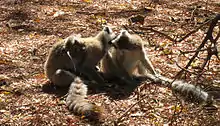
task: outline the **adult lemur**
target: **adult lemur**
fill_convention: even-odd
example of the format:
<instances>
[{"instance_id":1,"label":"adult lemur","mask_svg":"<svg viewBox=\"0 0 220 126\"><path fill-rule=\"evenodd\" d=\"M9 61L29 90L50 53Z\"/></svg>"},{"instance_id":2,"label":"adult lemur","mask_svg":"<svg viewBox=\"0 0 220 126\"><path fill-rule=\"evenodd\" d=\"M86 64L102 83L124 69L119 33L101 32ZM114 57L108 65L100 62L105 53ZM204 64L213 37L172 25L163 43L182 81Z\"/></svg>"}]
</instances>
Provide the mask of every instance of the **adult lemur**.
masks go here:
<instances>
[{"instance_id":1,"label":"adult lemur","mask_svg":"<svg viewBox=\"0 0 220 126\"><path fill-rule=\"evenodd\" d=\"M130 77L132 76L135 69L138 68L138 73L141 74L145 74L148 70L151 74L155 75L156 73L153 66L151 62L148 58L145 50L144 49L144 45L142 39L137 35L132 35L127 32L128 31L122 30L120 34L117 37L117 38L112 41L114 47L110 48L106 56L103 58L102 62L103 68L103 72L107 74L114 75L112 74L116 75L112 72L111 66L110 63L112 62L108 62L110 57L114 62L116 67L117 66L120 68L125 68ZM117 74L116 74L117 76L119 75Z\"/></svg>"},{"instance_id":2,"label":"adult lemur","mask_svg":"<svg viewBox=\"0 0 220 126\"><path fill-rule=\"evenodd\" d=\"M77 38L73 36L68 37L68 38L63 41L57 43L52 47L50 51L47 59L45 63L45 72L47 77L56 85L62 87L69 86L75 76L73 73L76 72L82 73L92 80L94 80L98 83L103 84L104 82L103 78L96 72L95 68L97 64L102 58L106 53L109 47L109 44L112 39L115 38L115 35L109 27L104 27L103 30L94 37L82 38Z\"/></svg>"},{"instance_id":3,"label":"adult lemur","mask_svg":"<svg viewBox=\"0 0 220 126\"><path fill-rule=\"evenodd\" d=\"M174 91L180 94L186 98L192 100L199 102L207 102L211 99L210 98L207 92L203 91L202 89L198 87L179 80L172 82L173 80L160 75L155 72L154 68L149 60L145 51L142 39L138 36L137 35L129 34L127 30L122 30L120 34L117 37L117 38L112 41L115 47L113 47L108 51L107 55L103 58L101 66L104 73L108 76L117 76L118 78L122 78L128 80L134 75L134 71L137 67L138 73L145 76L149 79L155 82L157 82L169 87ZM109 60L113 60L115 62L108 62Z\"/></svg>"},{"instance_id":4,"label":"adult lemur","mask_svg":"<svg viewBox=\"0 0 220 126\"><path fill-rule=\"evenodd\" d=\"M104 84L104 79L97 72L95 68L97 64L102 58L106 53L110 45L109 44L111 40L115 38L115 34L113 33L112 29L108 27L104 27L102 31L98 33L95 37L81 38L77 38L73 36L68 37L68 38L61 42L56 43L51 49L48 57L45 63L45 73L51 82L57 86L62 87L66 87L71 84L68 95L66 100L68 107L78 114L82 114L88 116L90 116L97 111L95 111L97 107L85 100L87 92L87 86L84 84L85 82L81 75L82 74L89 78L89 79L94 80L99 84ZM76 77L77 74L80 77Z\"/></svg>"}]
</instances>

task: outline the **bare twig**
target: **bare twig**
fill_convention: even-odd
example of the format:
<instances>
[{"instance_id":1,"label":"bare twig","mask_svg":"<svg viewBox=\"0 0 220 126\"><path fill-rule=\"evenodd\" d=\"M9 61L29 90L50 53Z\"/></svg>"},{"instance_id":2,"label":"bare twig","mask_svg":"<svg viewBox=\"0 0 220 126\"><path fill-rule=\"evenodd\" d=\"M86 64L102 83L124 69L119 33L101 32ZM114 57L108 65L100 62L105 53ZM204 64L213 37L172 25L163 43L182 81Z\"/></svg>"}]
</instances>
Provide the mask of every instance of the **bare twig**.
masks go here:
<instances>
[{"instance_id":1,"label":"bare twig","mask_svg":"<svg viewBox=\"0 0 220 126\"><path fill-rule=\"evenodd\" d=\"M197 6L195 6L191 14L191 16L190 20L192 21L194 18L195 13L197 9Z\"/></svg>"},{"instance_id":2,"label":"bare twig","mask_svg":"<svg viewBox=\"0 0 220 126\"><path fill-rule=\"evenodd\" d=\"M133 12L137 13L142 12L149 12L153 10L149 8L141 8L139 9L132 9L117 11L107 11L109 12L103 11L92 11L94 12L88 11L77 11L76 13L80 14L91 15L91 14L98 15L105 15L106 13L111 14L123 13L121 14L126 13Z\"/></svg>"},{"instance_id":3,"label":"bare twig","mask_svg":"<svg viewBox=\"0 0 220 126\"><path fill-rule=\"evenodd\" d=\"M184 54L182 55L190 53L195 53L197 50L184 51L179 50L181 54ZM208 49L201 49L200 52L202 51L206 51Z\"/></svg>"},{"instance_id":4,"label":"bare twig","mask_svg":"<svg viewBox=\"0 0 220 126\"><path fill-rule=\"evenodd\" d=\"M178 40L175 41L180 42L184 40L190 36L192 34L196 32L204 26L211 22L212 20L211 19L207 21L195 29L188 33L183 37Z\"/></svg>"},{"instance_id":5,"label":"bare twig","mask_svg":"<svg viewBox=\"0 0 220 126\"><path fill-rule=\"evenodd\" d=\"M178 66L181 70L182 69L187 72L192 74L197 75L197 73L193 72L190 71L182 67L176 62L177 68Z\"/></svg>"},{"instance_id":6,"label":"bare twig","mask_svg":"<svg viewBox=\"0 0 220 126\"><path fill-rule=\"evenodd\" d=\"M7 92L14 93L14 92L9 90L0 88L0 92L4 91Z\"/></svg>"},{"instance_id":7,"label":"bare twig","mask_svg":"<svg viewBox=\"0 0 220 126\"><path fill-rule=\"evenodd\" d=\"M176 43L177 41L168 35L162 32L156 30L151 27L146 27L148 28L139 26L138 28L142 30L149 30L153 32L157 33L164 36L166 38L170 40L171 40L171 41Z\"/></svg>"}]
</instances>

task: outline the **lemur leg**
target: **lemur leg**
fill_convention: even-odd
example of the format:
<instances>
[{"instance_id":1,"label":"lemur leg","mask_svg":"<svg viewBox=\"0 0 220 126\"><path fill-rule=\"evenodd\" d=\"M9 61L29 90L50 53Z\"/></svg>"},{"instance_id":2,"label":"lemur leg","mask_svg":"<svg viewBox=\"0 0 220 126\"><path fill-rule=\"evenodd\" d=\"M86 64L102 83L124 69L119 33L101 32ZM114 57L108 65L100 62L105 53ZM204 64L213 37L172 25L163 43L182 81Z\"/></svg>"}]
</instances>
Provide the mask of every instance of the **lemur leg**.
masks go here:
<instances>
[{"instance_id":1,"label":"lemur leg","mask_svg":"<svg viewBox=\"0 0 220 126\"><path fill-rule=\"evenodd\" d=\"M56 71L52 78L52 82L57 86L62 87L67 87L73 82L75 77L77 76L72 73L68 71L61 69L59 69L57 70Z\"/></svg>"},{"instance_id":2,"label":"lemur leg","mask_svg":"<svg viewBox=\"0 0 220 126\"><path fill-rule=\"evenodd\" d=\"M146 51L145 53L144 49L142 49L141 56L141 60L140 60L142 65L144 66L139 68L142 69L141 71L143 74L144 70L146 70L144 71L149 70L150 73L154 75L156 74L155 70L151 62L147 56Z\"/></svg>"},{"instance_id":3,"label":"lemur leg","mask_svg":"<svg viewBox=\"0 0 220 126\"><path fill-rule=\"evenodd\" d=\"M123 62L125 62L125 59L123 58L124 53L121 49L120 53L122 54L120 54L121 56L117 58L116 59L116 66L120 67L117 69L120 69L120 74L118 75L124 75L119 78L129 85L134 85L138 83L135 81L134 82L133 76L129 74L129 70L132 68L129 68L125 66L124 66Z\"/></svg>"},{"instance_id":4,"label":"lemur leg","mask_svg":"<svg viewBox=\"0 0 220 126\"><path fill-rule=\"evenodd\" d=\"M104 61L107 62L108 66L107 71L108 71L107 73L111 71L111 74L109 75L111 81L111 78L116 78L113 80L117 79L121 80L124 83L133 85L137 82L134 82L132 77L131 77L127 71L127 70L123 64L124 60L123 55L123 51L119 50L121 51L117 51L117 53L116 57L113 58L112 54L109 52L106 54L105 59ZM106 77L108 78L109 78L109 77ZM108 76L108 73L107 75Z\"/></svg>"},{"instance_id":5,"label":"lemur leg","mask_svg":"<svg viewBox=\"0 0 220 126\"><path fill-rule=\"evenodd\" d=\"M140 75L145 75L146 71L145 67L140 63L142 62L139 62L137 66L138 72Z\"/></svg>"}]
</instances>

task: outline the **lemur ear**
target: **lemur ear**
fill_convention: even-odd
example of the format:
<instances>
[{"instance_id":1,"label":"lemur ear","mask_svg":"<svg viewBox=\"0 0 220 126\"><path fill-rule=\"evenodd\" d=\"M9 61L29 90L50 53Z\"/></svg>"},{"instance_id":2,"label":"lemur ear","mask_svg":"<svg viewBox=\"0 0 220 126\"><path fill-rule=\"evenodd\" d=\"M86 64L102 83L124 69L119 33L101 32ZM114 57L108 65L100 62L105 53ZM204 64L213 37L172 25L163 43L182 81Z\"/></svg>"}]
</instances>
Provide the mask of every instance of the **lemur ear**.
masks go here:
<instances>
[{"instance_id":1,"label":"lemur ear","mask_svg":"<svg viewBox=\"0 0 220 126\"><path fill-rule=\"evenodd\" d=\"M68 37L65 43L65 48L69 48L72 44L73 42L74 44L74 39L71 35L70 37Z\"/></svg>"},{"instance_id":2,"label":"lemur ear","mask_svg":"<svg viewBox=\"0 0 220 126\"><path fill-rule=\"evenodd\" d=\"M81 43L80 42L76 37L74 40L74 43L75 47L80 47L76 49L80 50L82 50L80 49L85 50L86 49L85 45Z\"/></svg>"},{"instance_id":3,"label":"lemur ear","mask_svg":"<svg viewBox=\"0 0 220 126\"><path fill-rule=\"evenodd\" d=\"M112 31L110 27L106 26L102 29L105 31L109 34L113 32Z\"/></svg>"},{"instance_id":4,"label":"lemur ear","mask_svg":"<svg viewBox=\"0 0 220 126\"><path fill-rule=\"evenodd\" d=\"M80 44L79 43L79 41L75 38L77 37L71 36L69 37L68 37L65 43L65 48L69 49L70 48L74 45Z\"/></svg>"},{"instance_id":5,"label":"lemur ear","mask_svg":"<svg viewBox=\"0 0 220 126\"><path fill-rule=\"evenodd\" d=\"M128 31L126 30L121 30L120 32L122 36L124 36L128 34Z\"/></svg>"}]
</instances>

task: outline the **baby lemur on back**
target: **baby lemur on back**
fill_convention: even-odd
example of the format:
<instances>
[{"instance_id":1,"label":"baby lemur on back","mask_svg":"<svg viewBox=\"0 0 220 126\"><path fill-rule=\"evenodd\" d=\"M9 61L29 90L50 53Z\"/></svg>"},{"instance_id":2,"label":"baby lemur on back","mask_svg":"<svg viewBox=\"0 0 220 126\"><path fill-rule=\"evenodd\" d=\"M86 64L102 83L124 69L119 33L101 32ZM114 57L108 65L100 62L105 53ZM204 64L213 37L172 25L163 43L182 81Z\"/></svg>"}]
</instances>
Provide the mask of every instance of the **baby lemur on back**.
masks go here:
<instances>
[{"instance_id":1,"label":"baby lemur on back","mask_svg":"<svg viewBox=\"0 0 220 126\"><path fill-rule=\"evenodd\" d=\"M198 87L180 80L177 80L173 82L173 80L163 76L156 73L144 49L144 47L142 39L137 35L129 34L127 30L122 30L120 34L112 42L114 45L108 52L106 56L103 58L102 63L101 65L102 69L106 76L116 76L124 80L129 80L129 81L133 78L134 72L136 68L138 69L138 73L145 76L152 81L157 82L155 83L160 83L171 88L171 89L179 94L185 98L188 99L201 103L202 102L210 102L210 98L209 94ZM109 61L113 61L114 62L109 62Z\"/></svg>"},{"instance_id":2,"label":"baby lemur on back","mask_svg":"<svg viewBox=\"0 0 220 126\"><path fill-rule=\"evenodd\" d=\"M104 80L98 73L95 68L97 64L102 58L106 53L110 45L110 41L116 37L112 30L108 27L104 27L102 31L98 33L95 37L81 38L77 38L73 36L68 37L68 38L61 42L56 43L51 49L45 63L45 71L46 75L51 82L55 85L61 87L66 87L70 85L68 95L66 100L68 108L77 114L88 116L93 116L96 111L97 106L88 102L85 98L87 94L87 85L84 84L90 84L81 77L84 75L90 79L95 81L99 84L104 84Z\"/></svg>"}]
</instances>

